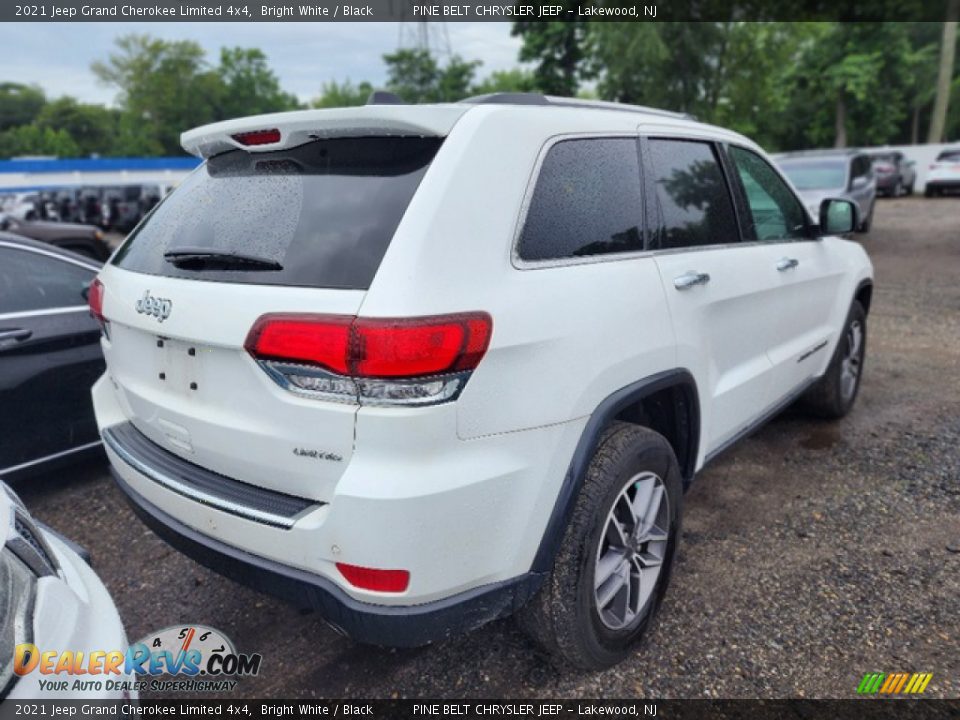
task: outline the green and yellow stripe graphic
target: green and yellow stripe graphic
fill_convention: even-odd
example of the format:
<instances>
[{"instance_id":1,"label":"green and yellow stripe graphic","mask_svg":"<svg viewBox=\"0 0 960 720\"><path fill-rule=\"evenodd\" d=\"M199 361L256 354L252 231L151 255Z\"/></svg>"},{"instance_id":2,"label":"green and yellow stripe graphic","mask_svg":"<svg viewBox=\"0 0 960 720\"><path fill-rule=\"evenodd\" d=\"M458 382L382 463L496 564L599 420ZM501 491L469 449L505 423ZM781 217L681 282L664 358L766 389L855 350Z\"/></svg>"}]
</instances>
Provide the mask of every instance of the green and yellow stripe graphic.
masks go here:
<instances>
[{"instance_id":1,"label":"green and yellow stripe graphic","mask_svg":"<svg viewBox=\"0 0 960 720\"><path fill-rule=\"evenodd\" d=\"M896 673L866 673L857 689L857 694L916 694L923 693L932 678L932 673L911 673L900 672Z\"/></svg>"}]
</instances>

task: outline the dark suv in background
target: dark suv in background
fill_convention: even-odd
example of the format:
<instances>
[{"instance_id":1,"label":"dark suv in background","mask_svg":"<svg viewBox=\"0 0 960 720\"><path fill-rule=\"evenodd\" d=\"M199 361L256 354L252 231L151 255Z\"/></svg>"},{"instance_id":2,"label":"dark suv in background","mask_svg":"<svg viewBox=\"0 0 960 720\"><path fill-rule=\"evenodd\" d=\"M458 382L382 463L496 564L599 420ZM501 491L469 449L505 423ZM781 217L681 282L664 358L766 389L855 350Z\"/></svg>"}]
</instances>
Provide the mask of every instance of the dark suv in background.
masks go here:
<instances>
[{"instance_id":1,"label":"dark suv in background","mask_svg":"<svg viewBox=\"0 0 960 720\"><path fill-rule=\"evenodd\" d=\"M93 225L65 222L58 222L39 220L22 220L0 212L0 232L6 232L39 241L86 256L99 262L103 262L110 256L111 250L101 231Z\"/></svg>"},{"instance_id":2,"label":"dark suv in background","mask_svg":"<svg viewBox=\"0 0 960 720\"><path fill-rule=\"evenodd\" d=\"M871 154L874 172L876 176L878 194L886 196L896 197L913 194L916 180L915 162L907 159L900 151L880 151Z\"/></svg>"}]
</instances>

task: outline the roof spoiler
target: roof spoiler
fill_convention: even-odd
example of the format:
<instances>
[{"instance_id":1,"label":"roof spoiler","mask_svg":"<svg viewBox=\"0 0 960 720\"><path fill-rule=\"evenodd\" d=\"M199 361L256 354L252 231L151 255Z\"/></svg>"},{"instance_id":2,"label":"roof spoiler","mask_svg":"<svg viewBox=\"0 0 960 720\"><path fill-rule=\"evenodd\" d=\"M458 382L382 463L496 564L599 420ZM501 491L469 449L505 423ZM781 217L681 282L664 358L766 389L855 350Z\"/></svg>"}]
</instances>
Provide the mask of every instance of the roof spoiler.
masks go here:
<instances>
[{"instance_id":1,"label":"roof spoiler","mask_svg":"<svg viewBox=\"0 0 960 720\"><path fill-rule=\"evenodd\" d=\"M230 150L241 149L250 152L266 152L296 146L318 139L377 136L445 137L456 122L469 109L468 105L440 105L426 106L387 104L381 102L358 107L296 111L248 117L205 125L181 134L181 146L191 154L205 159ZM251 135L259 136L254 144L249 141Z\"/></svg>"}]
</instances>

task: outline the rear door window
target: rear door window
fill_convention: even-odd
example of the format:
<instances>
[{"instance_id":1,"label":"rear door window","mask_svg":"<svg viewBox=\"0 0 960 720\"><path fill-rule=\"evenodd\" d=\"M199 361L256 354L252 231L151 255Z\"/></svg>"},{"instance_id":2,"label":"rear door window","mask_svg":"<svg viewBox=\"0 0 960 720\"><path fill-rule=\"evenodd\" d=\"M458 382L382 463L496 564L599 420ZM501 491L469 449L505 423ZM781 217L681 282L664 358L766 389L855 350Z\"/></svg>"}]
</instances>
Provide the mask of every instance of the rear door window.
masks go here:
<instances>
[{"instance_id":1,"label":"rear door window","mask_svg":"<svg viewBox=\"0 0 960 720\"><path fill-rule=\"evenodd\" d=\"M442 140L437 138L403 138L365 137L314 141L294 148L256 154L236 149L209 159L161 202L115 255L114 264L131 271L164 276L228 282L347 289L368 289L397 227ZM236 263L172 264L164 254L185 250L261 258L265 262L245 265Z\"/></svg>"},{"instance_id":2,"label":"rear door window","mask_svg":"<svg viewBox=\"0 0 960 720\"><path fill-rule=\"evenodd\" d=\"M708 142L668 139L649 139L649 152L656 213L651 213L651 228L650 249L669 249L735 243L740 239L730 192L714 147Z\"/></svg>"},{"instance_id":3,"label":"rear door window","mask_svg":"<svg viewBox=\"0 0 960 720\"><path fill-rule=\"evenodd\" d=\"M543 161L518 244L518 254L523 260L534 261L582 257L643 250L642 219L642 198L637 138L608 137L564 140L552 145Z\"/></svg>"}]
</instances>

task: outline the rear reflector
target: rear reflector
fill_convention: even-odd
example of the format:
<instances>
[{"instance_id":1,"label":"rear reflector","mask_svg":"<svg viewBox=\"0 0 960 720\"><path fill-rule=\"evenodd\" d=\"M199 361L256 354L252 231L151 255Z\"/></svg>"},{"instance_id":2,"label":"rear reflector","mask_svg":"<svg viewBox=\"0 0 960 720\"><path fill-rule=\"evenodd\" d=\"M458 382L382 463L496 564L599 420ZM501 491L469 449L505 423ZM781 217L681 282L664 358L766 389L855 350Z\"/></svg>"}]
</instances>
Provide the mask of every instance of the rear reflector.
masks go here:
<instances>
[{"instance_id":1,"label":"rear reflector","mask_svg":"<svg viewBox=\"0 0 960 720\"><path fill-rule=\"evenodd\" d=\"M369 568L340 563L336 563L336 567L350 584L355 587L371 591L399 593L405 591L409 585L410 573L405 570L386 570Z\"/></svg>"},{"instance_id":2,"label":"rear reflector","mask_svg":"<svg viewBox=\"0 0 960 720\"><path fill-rule=\"evenodd\" d=\"M96 319L102 323L105 321L102 311L104 287L102 283L99 279L95 279L89 287L88 296L88 302L91 315Z\"/></svg>"},{"instance_id":3,"label":"rear reflector","mask_svg":"<svg viewBox=\"0 0 960 720\"><path fill-rule=\"evenodd\" d=\"M489 344L493 322L487 313L466 313L454 315L401 319L376 319L315 315L266 315L257 320L245 343L245 348L258 359L320 366L338 374L359 378L413 378L472 370L478 365Z\"/></svg>"},{"instance_id":4,"label":"rear reflector","mask_svg":"<svg viewBox=\"0 0 960 720\"><path fill-rule=\"evenodd\" d=\"M250 146L272 144L280 142L281 138L281 132L277 129L268 129L235 134L232 136L234 140L243 145Z\"/></svg>"}]
</instances>

